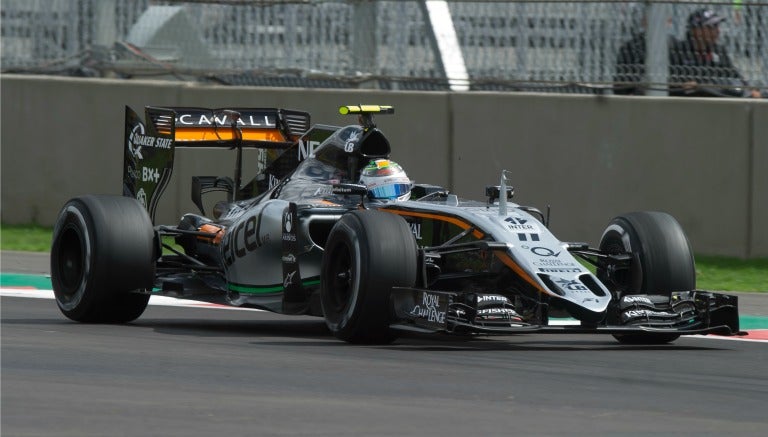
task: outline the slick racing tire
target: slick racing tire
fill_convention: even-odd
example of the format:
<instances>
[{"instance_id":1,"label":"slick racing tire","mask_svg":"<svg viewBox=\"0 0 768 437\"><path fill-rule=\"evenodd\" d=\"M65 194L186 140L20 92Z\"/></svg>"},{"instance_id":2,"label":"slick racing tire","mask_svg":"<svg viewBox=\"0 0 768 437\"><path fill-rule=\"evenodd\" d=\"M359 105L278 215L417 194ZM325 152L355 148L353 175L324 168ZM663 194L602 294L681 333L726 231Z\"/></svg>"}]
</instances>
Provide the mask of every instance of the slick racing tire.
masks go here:
<instances>
[{"instance_id":1,"label":"slick racing tire","mask_svg":"<svg viewBox=\"0 0 768 437\"><path fill-rule=\"evenodd\" d=\"M631 254L630 269L610 273L605 269L597 269L597 277L619 296L641 294L663 295L670 296L673 291L695 290L696 282L694 258L689 243L681 226L671 215L665 213L644 211L630 213L614 218L603 233L599 247L601 251L612 254ZM640 344L664 344L675 340L680 336L675 334L638 335L630 334L614 335L621 343Z\"/></svg>"},{"instance_id":2,"label":"slick racing tire","mask_svg":"<svg viewBox=\"0 0 768 437\"><path fill-rule=\"evenodd\" d=\"M71 320L92 323L125 323L140 317L147 305L150 294L138 292L152 287L155 273L155 242L152 224L146 211L136 200L128 197L87 195L75 198L65 204L59 215L54 228L51 255L51 279L57 304L62 313Z\"/></svg>"},{"instance_id":3,"label":"slick racing tire","mask_svg":"<svg viewBox=\"0 0 768 437\"><path fill-rule=\"evenodd\" d=\"M417 246L410 228L402 218L394 214L378 211L365 210L346 213L332 228L324 252L321 273L321 302L326 322L329 328L337 338L353 343L380 344L392 342L396 337L390 329L390 294L393 286L414 286L417 275Z\"/></svg>"}]
</instances>

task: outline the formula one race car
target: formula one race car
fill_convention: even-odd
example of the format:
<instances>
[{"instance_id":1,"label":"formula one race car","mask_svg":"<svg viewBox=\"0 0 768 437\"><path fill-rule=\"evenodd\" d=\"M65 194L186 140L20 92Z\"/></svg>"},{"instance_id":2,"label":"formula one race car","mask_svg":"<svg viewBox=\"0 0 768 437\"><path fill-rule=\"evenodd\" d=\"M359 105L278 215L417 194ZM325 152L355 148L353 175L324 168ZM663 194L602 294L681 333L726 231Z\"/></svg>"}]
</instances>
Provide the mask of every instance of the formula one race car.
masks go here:
<instances>
[{"instance_id":1,"label":"formula one race car","mask_svg":"<svg viewBox=\"0 0 768 437\"><path fill-rule=\"evenodd\" d=\"M374 124L373 114L393 114L394 108L385 106L343 106L340 113L358 115L358 124L347 126L310 125L309 113L282 109L145 108L145 123L130 108L126 108L123 196L85 195L66 202L55 225L51 255L52 281L57 303L64 316L79 322L125 323L142 315L151 295L162 295L289 314L322 316L335 337L354 343L387 343L403 331L458 334L561 333L608 333L624 343L668 343L681 335L711 333L733 335L739 332L737 297L695 289L695 268L690 246L678 222L665 212L635 212L614 218L603 233L598 247L559 241L548 229L549 214L511 202L513 190L504 171L497 186L485 187L486 201L464 201L440 186L412 183L400 166L389 160L391 151L387 138ZM201 211L184 215L176 225L153 225L156 206L172 172L175 152L182 147L210 147L235 150L237 160L234 176L193 176L190 196ZM242 183L242 152L249 148L263 149L263 168L252 181ZM214 191L225 197L206 214L202 196Z\"/></svg>"}]
</instances>

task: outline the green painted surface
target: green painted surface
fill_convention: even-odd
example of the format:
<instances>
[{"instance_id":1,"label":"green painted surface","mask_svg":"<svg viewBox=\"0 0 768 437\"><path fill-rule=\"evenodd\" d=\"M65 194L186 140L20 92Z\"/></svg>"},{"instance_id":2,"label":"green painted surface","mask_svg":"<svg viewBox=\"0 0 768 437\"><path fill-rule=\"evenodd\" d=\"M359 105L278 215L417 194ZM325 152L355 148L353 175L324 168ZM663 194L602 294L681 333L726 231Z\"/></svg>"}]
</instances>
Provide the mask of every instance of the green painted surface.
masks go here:
<instances>
[{"instance_id":1,"label":"green painted surface","mask_svg":"<svg viewBox=\"0 0 768 437\"><path fill-rule=\"evenodd\" d=\"M768 317L742 315L739 318L739 327L741 330L760 329L768 329Z\"/></svg>"},{"instance_id":2,"label":"green painted surface","mask_svg":"<svg viewBox=\"0 0 768 437\"><path fill-rule=\"evenodd\" d=\"M0 276L0 287L29 287L39 289L44 289L48 290L52 289L51 281L50 277L38 275L18 274L10 274L2 273Z\"/></svg>"},{"instance_id":3,"label":"green painted surface","mask_svg":"<svg viewBox=\"0 0 768 437\"><path fill-rule=\"evenodd\" d=\"M283 289L282 285L269 286L265 287L260 287L244 285L234 284L229 284L229 290L234 291L241 293L252 294L261 294L274 293L281 292Z\"/></svg>"}]
</instances>

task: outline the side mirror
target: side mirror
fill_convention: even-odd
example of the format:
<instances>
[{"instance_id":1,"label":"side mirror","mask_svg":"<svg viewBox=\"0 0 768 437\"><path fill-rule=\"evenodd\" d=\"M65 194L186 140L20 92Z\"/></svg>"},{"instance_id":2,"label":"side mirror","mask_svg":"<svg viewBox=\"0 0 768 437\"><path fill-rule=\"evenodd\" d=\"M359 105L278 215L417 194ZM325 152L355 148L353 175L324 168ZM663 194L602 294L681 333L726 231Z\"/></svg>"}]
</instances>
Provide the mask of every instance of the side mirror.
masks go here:
<instances>
[{"instance_id":1,"label":"side mirror","mask_svg":"<svg viewBox=\"0 0 768 437\"><path fill-rule=\"evenodd\" d=\"M496 200L500 199L501 191L501 186L486 186L485 193L489 200L489 204L493 204ZM511 200L514 195L514 187L506 186L506 199Z\"/></svg>"}]
</instances>

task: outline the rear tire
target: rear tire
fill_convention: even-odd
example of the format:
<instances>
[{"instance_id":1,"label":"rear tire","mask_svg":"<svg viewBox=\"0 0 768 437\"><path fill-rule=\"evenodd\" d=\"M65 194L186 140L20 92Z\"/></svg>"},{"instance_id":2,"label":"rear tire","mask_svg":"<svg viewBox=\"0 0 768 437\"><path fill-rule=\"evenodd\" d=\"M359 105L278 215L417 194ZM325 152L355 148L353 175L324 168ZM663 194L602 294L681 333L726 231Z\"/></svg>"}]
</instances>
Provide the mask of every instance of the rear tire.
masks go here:
<instances>
[{"instance_id":1,"label":"rear tire","mask_svg":"<svg viewBox=\"0 0 768 437\"><path fill-rule=\"evenodd\" d=\"M414 286L417 274L417 246L410 228L402 218L394 214L378 211L365 210L346 213L331 230L325 249L321 273L321 301L326 323L336 337L349 342L376 344L389 343L397 337L390 329L390 294L393 286Z\"/></svg>"},{"instance_id":2,"label":"rear tire","mask_svg":"<svg viewBox=\"0 0 768 437\"><path fill-rule=\"evenodd\" d=\"M66 203L60 213L54 228L51 255L51 278L57 305L64 315L73 321L95 323L125 323L138 318L146 308L150 294L131 292L137 290L151 288L154 282L155 264L155 242L152 224L146 211L136 200L128 197L89 195L75 198Z\"/></svg>"},{"instance_id":3,"label":"rear tire","mask_svg":"<svg viewBox=\"0 0 768 437\"><path fill-rule=\"evenodd\" d=\"M695 265L690 245L681 226L670 214L644 211L630 213L614 218L609 224L602 236L599 247L601 251L612 254L630 253L631 263L629 270L616 274L610 273L604 269L597 269L597 277L619 297L626 295L649 294L671 296L672 291L681 291L694 290L696 286ZM613 336L620 342L630 344L664 344L676 340L680 335L672 334L645 335L641 334L621 334Z\"/></svg>"}]
</instances>

